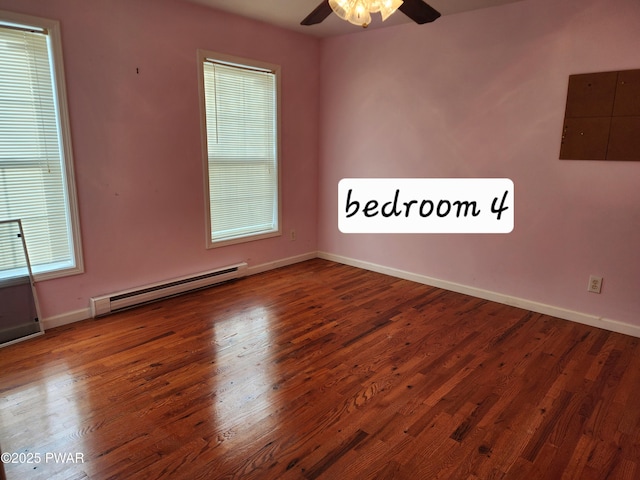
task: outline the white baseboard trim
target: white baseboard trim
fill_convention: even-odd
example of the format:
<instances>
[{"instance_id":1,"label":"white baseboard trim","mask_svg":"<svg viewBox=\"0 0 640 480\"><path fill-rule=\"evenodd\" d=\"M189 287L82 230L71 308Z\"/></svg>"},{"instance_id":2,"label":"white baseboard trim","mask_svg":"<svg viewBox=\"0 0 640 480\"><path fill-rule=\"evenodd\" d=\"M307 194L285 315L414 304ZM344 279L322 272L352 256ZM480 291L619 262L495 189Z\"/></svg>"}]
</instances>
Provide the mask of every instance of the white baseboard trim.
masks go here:
<instances>
[{"instance_id":1,"label":"white baseboard trim","mask_svg":"<svg viewBox=\"0 0 640 480\"><path fill-rule=\"evenodd\" d=\"M290 265L312 259L317 257L317 251L308 252L307 253L270 262L258 265L252 266L247 267L247 275L252 275L264 272L270 270Z\"/></svg>"},{"instance_id":2,"label":"white baseboard trim","mask_svg":"<svg viewBox=\"0 0 640 480\"><path fill-rule=\"evenodd\" d=\"M43 325L45 330L61 326L79 321L85 320L91 318L91 312L89 306L87 308L65 313L57 315L43 319Z\"/></svg>"},{"instance_id":3,"label":"white baseboard trim","mask_svg":"<svg viewBox=\"0 0 640 480\"><path fill-rule=\"evenodd\" d=\"M252 275L316 258L320 258L391 276L408 280L512 306L599 328L640 338L640 326L630 324L581 312L574 311L529 300L468 286L402 270L324 252L315 251L258 265L248 267L246 275ZM91 318L90 308L82 309L43 319L43 325L45 330Z\"/></svg>"},{"instance_id":4,"label":"white baseboard trim","mask_svg":"<svg viewBox=\"0 0 640 480\"><path fill-rule=\"evenodd\" d=\"M574 311L525 299L485 290L453 282L438 279L402 270L324 252L318 252L317 257L367 270L432 286L512 306L603 329L636 337L640 337L640 326L630 324L581 312Z\"/></svg>"},{"instance_id":5,"label":"white baseboard trim","mask_svg":"<svg viewBox=\"0 0 640 480\"><path fill-rule=\"evenodd\" d=\"M61 314L43 319L43 325L45 330L92 318L90 307L87 308ZM286 266L312 259L317 257L317 252L314 251L303 254L249 267L247 269L247 275L251 275Z\"/></svg>"}]
</instances>

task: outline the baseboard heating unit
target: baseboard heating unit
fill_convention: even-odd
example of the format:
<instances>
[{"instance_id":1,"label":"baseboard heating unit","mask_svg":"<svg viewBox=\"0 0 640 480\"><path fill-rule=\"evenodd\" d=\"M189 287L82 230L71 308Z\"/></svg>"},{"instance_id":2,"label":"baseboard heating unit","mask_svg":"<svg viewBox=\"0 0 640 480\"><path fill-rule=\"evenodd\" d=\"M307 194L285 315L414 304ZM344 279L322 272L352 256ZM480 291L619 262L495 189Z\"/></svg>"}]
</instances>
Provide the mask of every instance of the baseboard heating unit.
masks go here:
<instances>
[{"instance_id":1,"label":"baseboard heating unit","mask_svg":"<svg viewBox=\"0 0 640 480\"><path fill-rule=\"evenodd\" d=\"M162 299L199 289L206 288L230 280L246 276L247 268L247 263L240 263L218 269L145 286L98 297L94 297L90 299L91 316L94 318Z\"/></svg>"}]
</instances>

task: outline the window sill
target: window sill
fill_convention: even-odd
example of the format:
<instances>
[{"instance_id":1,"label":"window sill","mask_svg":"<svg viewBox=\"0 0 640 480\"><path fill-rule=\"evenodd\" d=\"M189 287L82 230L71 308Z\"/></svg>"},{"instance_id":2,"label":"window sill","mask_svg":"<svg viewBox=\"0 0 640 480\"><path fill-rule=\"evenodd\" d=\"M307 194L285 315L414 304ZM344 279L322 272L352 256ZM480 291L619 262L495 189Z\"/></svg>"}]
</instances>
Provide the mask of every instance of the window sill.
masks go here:
<instances>
[{"instance_id":1,"label":"window sill","mask_svg":"<svg viewBox=\"0 0 640 480\"><path fill-rule=\"evenodd\" d=\"M209 249L232 245L243 243L275 237L283 235L280 229L275 231L262 233L260 234L251 234L244 236L240 236L223 240L214 241L208 240L207 247Z\"/></svg>"}]
</instances>

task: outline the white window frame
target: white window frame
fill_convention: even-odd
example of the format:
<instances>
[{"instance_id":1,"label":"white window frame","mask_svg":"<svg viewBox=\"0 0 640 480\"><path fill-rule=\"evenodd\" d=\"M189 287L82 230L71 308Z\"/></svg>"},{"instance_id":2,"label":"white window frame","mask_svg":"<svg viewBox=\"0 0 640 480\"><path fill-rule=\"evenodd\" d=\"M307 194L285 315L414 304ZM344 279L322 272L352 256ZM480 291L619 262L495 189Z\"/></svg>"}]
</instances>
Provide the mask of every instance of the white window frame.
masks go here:
<instances>
[{"instance_id":1,"label":"white window frame","mask_svg":"<svg viewBox=\"0 0 640 480\"><path fill-rule=\"evenodd\" d=\"M51 70L58 121L60 150L63 161L63 181L66 188L65 193L69 219L68 232L72 250L71 261L72 265L65 264L63 265L49 264L45 267L32 266L35 281L40 281L83 273L84 268L75 182L73 154L69 120L60 27L60 23L56 20L0 10L0 23L7 25L47 30Z\"/></svg>"},{"instance_id":2,"label":"white window frame","mask_svg":"<svg viewBox=\"0 0 640 480\"><path fill-rule=\"evenodd\" d=\"M206 242L206 248L213 248L274 237L282 235L281 169L280 127L281 123L280 94L280 65L234 56L212 51L198 49L197 54L200 106L201 130L201 138L204 179ZM210 191L210 184L207 129L205 100L204 67L205 61L212 61L231 65L271 71L275 76L276 100L276 182L276 215L277 215L275 228L263 232L244 234L220 240L213 240L212 235Z\"/></svg>"}]
</instances>

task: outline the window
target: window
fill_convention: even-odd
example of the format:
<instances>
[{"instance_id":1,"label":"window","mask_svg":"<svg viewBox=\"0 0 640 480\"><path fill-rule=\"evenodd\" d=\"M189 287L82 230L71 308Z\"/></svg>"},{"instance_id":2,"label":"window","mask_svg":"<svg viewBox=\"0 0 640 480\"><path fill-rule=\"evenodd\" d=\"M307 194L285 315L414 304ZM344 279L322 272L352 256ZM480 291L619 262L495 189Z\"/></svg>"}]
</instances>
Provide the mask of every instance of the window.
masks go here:
<instances>
[{"instance_id":1,"label":"window","mask_svg":"<svg viewBox=\"0 0 640 480\"><path fill-rule=\"evenodd\" d=\"M60 37L58 22L0 11L0 220L21 220L31 265L37 280L82 272L82 264L68 123ZM9 275L12 270L19 267L12 252L4 251L0 253L0 277Z\"/></svg>"},{"instance_id":2,"label":"window","mask_svg":"<svg viewBox=\"0 0 640 480\"><path fill-rule=\"evenodd\" d=\"M205 171L207 223L207 247L214 247L280 235L279 212L279 152L278 103L279 67L199 50L198 54L201 82L203 152Z\"/></svg>"}]
</instances>

